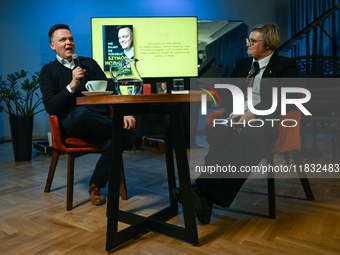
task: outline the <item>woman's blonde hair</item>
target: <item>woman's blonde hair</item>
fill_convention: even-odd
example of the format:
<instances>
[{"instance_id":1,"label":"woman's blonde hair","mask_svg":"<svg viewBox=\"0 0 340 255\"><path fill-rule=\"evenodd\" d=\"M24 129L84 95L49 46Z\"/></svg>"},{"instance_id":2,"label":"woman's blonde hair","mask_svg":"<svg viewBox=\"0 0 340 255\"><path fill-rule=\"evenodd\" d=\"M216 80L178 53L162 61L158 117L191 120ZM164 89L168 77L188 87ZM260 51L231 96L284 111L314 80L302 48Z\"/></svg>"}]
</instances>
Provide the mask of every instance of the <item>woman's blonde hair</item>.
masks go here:
<instances>
[{"instance_id":1,"label":"woman's blonde hair","mask_svg":"<svg viewBox=\"0 0 340 255\"><path fill-rule=\"evenodd\" d=\"M252 28L250 32L257 31L262 34L263 42L263 46L265 49L269 49L274 50L279 47L280 43L281 43L280 32L279 27L274 23L270 23L272 24L259 24Z\"/></svg>"}]
</instances>

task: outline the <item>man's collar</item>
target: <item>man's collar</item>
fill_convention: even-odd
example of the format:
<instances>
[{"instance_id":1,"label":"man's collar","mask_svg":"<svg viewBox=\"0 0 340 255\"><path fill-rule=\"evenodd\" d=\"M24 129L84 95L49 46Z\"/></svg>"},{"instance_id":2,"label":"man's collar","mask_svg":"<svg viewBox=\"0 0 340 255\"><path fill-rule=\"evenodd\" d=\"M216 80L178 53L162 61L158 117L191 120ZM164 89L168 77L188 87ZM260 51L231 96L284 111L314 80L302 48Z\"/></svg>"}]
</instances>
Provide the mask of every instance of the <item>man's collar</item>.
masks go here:
<instances>
[{"instance_id":1,"label":"man's collar","mask_svg":"<svg viewBox=\"0 0 340 255\"><path fill-rule=\"evenodd\" d=\"M57 60L63 65L68 62L69 64L69 61L63 58L58 55L56 55Z\"/></svg>"},{"instance_id":2,"label":"man's collar","mask_svg":"<svg viewBox=\"0 0 340 255\"><path fill-rule=\"evenodd\" d=\"M71 64L67 59L62 58L58 55L56 55L57 60L64 66L70 69L73 69L75 66L73 59L72 60Z\"/></svg>"}]
</instances>

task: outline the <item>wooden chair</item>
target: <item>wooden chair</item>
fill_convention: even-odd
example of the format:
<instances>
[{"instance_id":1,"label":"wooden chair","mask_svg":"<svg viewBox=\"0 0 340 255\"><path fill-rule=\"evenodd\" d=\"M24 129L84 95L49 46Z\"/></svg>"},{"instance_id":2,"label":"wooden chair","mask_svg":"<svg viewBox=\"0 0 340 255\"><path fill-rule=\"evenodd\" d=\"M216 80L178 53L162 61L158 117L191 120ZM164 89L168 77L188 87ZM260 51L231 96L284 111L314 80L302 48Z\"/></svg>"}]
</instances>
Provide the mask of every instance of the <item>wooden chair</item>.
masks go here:
<instances>
[{"instance_id":1,"label":"wooden chair","mask_svg":"<svg viewBox=\"0 0 340 255\"><path fill-rule=\"evenodd\" d=\"M301 112L298 108L296 110L288 112L286 116L282 116L280 122L285 119L294 119L299 123L294 127L284 128L283 126L279 125L279 136L275 145L266 159L268 164L274 167L274 155L282 153L291 154L293 158L294 162L297 166L302 165L302 161L299 149L301 148L300 139L300 126ZM270 218L275 219L276 217L275 188L275 180L272 176L268 176L267 180L268 186L268 194L269 216ZM213 124L213 120L219 118L225 110L220 110L209 113L206 120L206 141L210 144L212 135L214 130ZM300 180L307 198L309 200L314 200L313 192L312 191L307 177L305 173L298 172Z\"/></svg>"},{"instance_id":2,"label":"wooden chair","mask_svg":"<svg viewBox=\"0 0 340 255\"><path fill-rule=\"evenodd\" d=\"M74 174L74 160L78 157L90 153L101 153L102 149L100 145L95 140L91 139L67 138L66 140L61 137L61 131L58 119L54 114L49 116L51 127L51 131L53 154L46 183L44 192L48 193L50 191L54 175L60 154L68 154L67 179L67 198L66 207L67 211L72 210L73 206L73 196ZM123 200L127 200L127 194L125 178L124 169L123 167L121 170L121 175L120 186L121 196Z\"/></svg>"}]
</instances>

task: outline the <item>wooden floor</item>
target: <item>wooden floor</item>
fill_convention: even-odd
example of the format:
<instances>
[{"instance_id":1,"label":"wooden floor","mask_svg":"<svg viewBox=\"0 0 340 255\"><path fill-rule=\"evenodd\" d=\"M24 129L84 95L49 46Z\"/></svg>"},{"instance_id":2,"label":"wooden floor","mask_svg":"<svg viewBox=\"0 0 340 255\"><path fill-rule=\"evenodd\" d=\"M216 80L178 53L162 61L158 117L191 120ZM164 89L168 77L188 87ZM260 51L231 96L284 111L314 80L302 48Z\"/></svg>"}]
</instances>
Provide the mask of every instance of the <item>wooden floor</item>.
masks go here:
<instances>
[{"instance_id":1,"label":"wooden floor","mask_svg":"<svg viewBox=\"0 0 340 255\"><path fill-rule=\"evenodd\" d=\"M316 201L311 202L304 199L304 193L297 179L280 179L276 181L277 203L277 220L268 219L266 179L248 179L230 208L226 210L214 205L211 225L202 225L198 223L199 246L195 247L189 244L153 233L149 233L132 239L117 249L115 254L177 254L324 254L340 254L340 179L314 179L310 180ZM53 255L70 254L80 254L85 255L108 254L105 250L106 236L106 205L97 207L90 204L87 190L90 177L99 155L87 155L76 160L76 168L74 200L75 207L71 212L66 212L66 156L61 156L50 194L44 194L44 187L51 158L34 150L32 161L19 163L14 162L11 142L0 143L0 255L35 254ZM164 155L156 155L146 151L139 150L136 154L125 152L124 159L128 190L129 200L120 202L121 210L131 211L144 215L149 215L168 203ZM183 225L182 208L180 207L179 214L169 222ZM318 162L331 163L331 157L326 144L325 149L326 154ZM281 155L276 157L276 162L284 163ZM199 136L199 145L208 147ZM119 229L127 227L120 223ZM314 162L309 159L304 162ZM105 195L108 189L103 189Z\"/></svg>"}]
</instances>

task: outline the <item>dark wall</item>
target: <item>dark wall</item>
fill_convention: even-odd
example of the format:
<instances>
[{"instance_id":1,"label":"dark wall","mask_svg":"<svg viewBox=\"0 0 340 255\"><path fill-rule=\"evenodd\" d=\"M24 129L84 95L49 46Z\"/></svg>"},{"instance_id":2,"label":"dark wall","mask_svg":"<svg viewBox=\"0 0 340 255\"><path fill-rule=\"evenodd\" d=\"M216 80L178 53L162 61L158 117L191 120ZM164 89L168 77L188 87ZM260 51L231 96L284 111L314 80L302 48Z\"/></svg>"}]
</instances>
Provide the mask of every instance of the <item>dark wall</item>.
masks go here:
<instances>
[{"instance_id":1,"label":"dark wall","mask_svg":"<svg viewBox=\"0 0 340 255\"><path fill-rule=\"evenodd\" d=\"M227 69L226 70L225 77L228 77L235 65L237 61L246 57L247 57L246 50L247 52L245 39L248 37L248 26L243 23L222 36L218 39L206 46L206 58L209 59L215 58L217 60L211 64L214 66L221 66Z\"/></svg>"}]
</instances>

